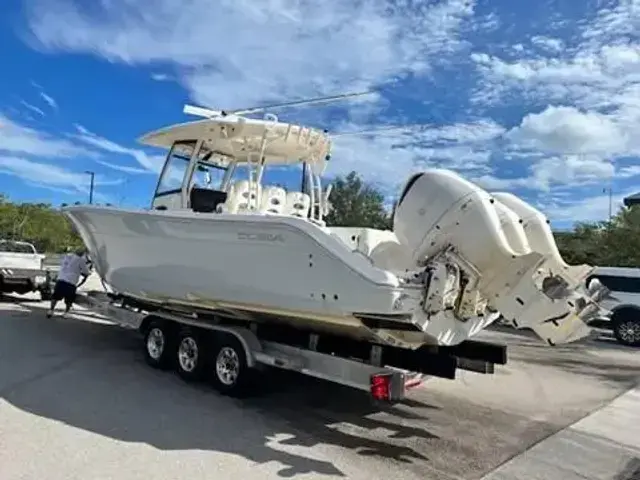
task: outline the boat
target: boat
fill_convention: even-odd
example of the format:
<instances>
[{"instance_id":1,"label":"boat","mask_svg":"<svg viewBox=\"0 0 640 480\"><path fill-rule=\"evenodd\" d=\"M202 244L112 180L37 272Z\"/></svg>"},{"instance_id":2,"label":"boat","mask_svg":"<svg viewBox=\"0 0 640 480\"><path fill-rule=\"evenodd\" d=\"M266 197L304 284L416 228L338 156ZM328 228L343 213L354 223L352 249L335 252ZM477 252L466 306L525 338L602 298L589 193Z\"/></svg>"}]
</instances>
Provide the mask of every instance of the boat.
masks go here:
<instances>
[{"instance_id":1,"label":"boat","mask_svg":"<svg viewBox=\"0 0 640 480\"><path fill-rule=\"evenodd\" d=\"M570 266L562 260L545 215L513 194L487 191L447 169L429 169L410 175L400 192L390 230L326 225L325 219L331 207L331 185L324 186L322 180L331 159L332 138L325 130L283 121L269 113L259 118L186 106L185 111L205 118L165 127L142 136L141 144L166 149L167 155L149 208L126 208L98 205L75 205L62 208L87 246L96 271L112 291L136 301L191 311L206 311L222 317L254 322L278 322L308 331L334 334L413 350L425 345L454 346L476 335L500 317L518 328L530 328L550 346L574 341L590 334L585 322L603 312L598 303L606 289L596 282L584 285L593 268L588 265ZM265 172L286 168L301 174L301 188L289 189L265 181Z\"/></svg>"}]
</instances>

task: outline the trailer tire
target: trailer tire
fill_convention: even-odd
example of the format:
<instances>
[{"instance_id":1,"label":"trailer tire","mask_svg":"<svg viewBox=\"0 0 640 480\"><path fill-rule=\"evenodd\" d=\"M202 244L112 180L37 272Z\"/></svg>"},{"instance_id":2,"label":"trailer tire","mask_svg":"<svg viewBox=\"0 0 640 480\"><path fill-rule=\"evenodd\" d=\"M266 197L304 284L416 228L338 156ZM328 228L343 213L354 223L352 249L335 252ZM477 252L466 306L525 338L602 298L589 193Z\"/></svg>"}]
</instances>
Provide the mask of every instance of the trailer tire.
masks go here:
<instances>
[{"instance_id":1,"label":"trailer tire","mask_svg":"<svg viewBox=\"0 0 640 480\"><path fill-rule=\"evenodd\" d=\"M193 328L185 327L180 330L177 337L175 356L175 366L178 374L184 381L194 382L202 379L206 370L208 349L206 343L206 336L201 332Z\"/></svg>"},{"instance_id":2,"label":"trailer tire","mask_svg":"<svg viewBox=\"0 0 640 480\"><path fill-rule=\"evenodd\" d=\"M248 394L250 383L251 385L252 369L248 366L246 354L244 347L241 343L234 335L223 333L217 336L212 353L212 382L215 388L224 395L235 397L242 397Z\"/></svg>"},{"instance_id":3,"label":"trailer tire","mask_svg":"<svg viewBox=\"0 0 640 480\"><path fill-rule=\"evenodd\" d=\"M175 356L175 335L169 324L165 322L157 320L153 320L149 324L145 331L144 340L144 353L146 361L151 367L164 370L170 368Z\"/></svg>"}]
</instances>

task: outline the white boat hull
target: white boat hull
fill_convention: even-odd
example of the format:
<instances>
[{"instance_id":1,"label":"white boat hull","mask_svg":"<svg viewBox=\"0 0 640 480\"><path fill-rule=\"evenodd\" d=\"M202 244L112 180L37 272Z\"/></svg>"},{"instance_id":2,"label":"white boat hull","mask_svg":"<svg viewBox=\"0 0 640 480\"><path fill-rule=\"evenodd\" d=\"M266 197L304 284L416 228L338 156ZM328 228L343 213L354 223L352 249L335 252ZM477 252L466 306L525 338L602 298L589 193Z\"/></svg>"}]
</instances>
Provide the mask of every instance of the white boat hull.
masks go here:
<instances>
[{"instance_id":1,"label":"white boat hull","mask_svg":"<svg viewBox=\"0 0 640 480\"><path fill-rule=\"evenodd\" d=\"M328 234L327 230L302 219L291 217L250 215L202 215L195 218L192 212L175 210L161 212L143 211L130 211L94 206L73 206L64 212L72 221L91 252L97 273L116 291L144 300L189 305L202 308L270 315L293 324L365 338L378 338L355 314L401 315L396 300L405 292L394 275L375 267L363 256L354 254L339 240ZM409 344L437 343L421 332L407 333L402 327L397 333L399 339L406 339ZM405 312L405 323L409 325L410 312Z\"/></svg>"}]
</instances>

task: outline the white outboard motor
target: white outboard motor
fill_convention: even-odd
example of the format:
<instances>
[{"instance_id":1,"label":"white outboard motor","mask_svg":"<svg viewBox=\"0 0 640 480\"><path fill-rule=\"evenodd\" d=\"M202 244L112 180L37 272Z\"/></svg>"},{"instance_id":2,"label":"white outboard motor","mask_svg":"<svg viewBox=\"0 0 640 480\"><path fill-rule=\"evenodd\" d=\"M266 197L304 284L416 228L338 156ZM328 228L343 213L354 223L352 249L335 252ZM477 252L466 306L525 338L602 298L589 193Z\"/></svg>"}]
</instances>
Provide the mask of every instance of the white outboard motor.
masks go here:
<instances>
[{"instance_id":1,"label":"white outboard motor","mask_svg":"<svg viewBox=\"0 0 640 480\"><path fill-rule=\"evenodd\" d=\"M498 201L494 201L493 205L497 212L500 220L500 224L510 246L517 254L522 255L532 252L522 220L515 211Z\"/></svg>"},{"instance_id":2,"label":"white outboard motor","mask_svg":"<svg viewBox=\"0 0 640 480\"><path fill-rule=\"evenodd\" d=\"M559 268L565 270L567 275L573 275L575 278L574 284L583 284L587 277L594 268L588 265L574 266L567 265L562 258L558 249L548 220L544 214L511 193L505 192L495 192L491 194L498 202L504 205L517 214L522 220L522 226L529 240L529 244L532 250L545 256L548 263L553 264L553 268Z\"/></svg>"},{"instance_id":3,"label":"white outboard motor","mask_svg":"<svg viewBox=\"0 0 640 480\"><path fill-rule=\"evenodd\" d=\"M582 267L570 267L562 261L554 241L540 226L540 213L522 201L515 210L510 207L517 203L503 194L500 202L487 192L451 171L434 169L417 174L409 178L396 207L394 218L394 232L400 242L408 249L413 260L418 265L435 272L456 271L456 281L464 282L458 288L458 298L446 306L428 304L432 301L445 298L445 292L452 291L451 278L444 282L442 273L427 278L425 285L425 323L430 322L430 312L451 311L459 322L469 322L479 298L485 299L490 310L498 311L517 327L529 327L550 344L566 343L588 335L590 331L582 320L583 316L601 310L577 279L583 277ZM527 208L520 208L523 203Z\"/></svg>"}]
</instances>

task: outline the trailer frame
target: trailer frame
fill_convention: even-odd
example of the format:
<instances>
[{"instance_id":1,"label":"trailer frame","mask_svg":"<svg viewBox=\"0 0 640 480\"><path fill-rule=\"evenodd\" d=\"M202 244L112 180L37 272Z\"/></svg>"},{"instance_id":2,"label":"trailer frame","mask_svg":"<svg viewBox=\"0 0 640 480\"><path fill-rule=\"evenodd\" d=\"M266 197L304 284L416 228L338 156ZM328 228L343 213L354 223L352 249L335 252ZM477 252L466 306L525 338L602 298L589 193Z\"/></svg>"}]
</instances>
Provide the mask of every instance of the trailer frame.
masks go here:
<instances>
[{"instance_id":1,"label":"trailer frame","mask_svg":"<svg viewBox=\"0 0 640 480\"><path fill-rule=\"evenodd\" d=\"M494 374L494 364L506 364L506 346L484 342L468 341L456 347L427 347L416 350L409 350L288 327L240 320L206 312L189 312L101 291L78 292L76 303L124 328L136 331L142 335L145 359L153 368L174 369L186 381L197 381L208 378L221 393L234 396L250 395L256 390L257 382L255 373L270 368L292 371L367 392L376 400L392 402L401 401L409 390L420 385L428 375L454 379L457 368L487 374Z\"/></svg>"}]
</instances>

